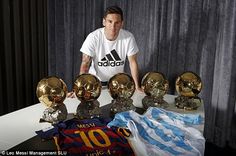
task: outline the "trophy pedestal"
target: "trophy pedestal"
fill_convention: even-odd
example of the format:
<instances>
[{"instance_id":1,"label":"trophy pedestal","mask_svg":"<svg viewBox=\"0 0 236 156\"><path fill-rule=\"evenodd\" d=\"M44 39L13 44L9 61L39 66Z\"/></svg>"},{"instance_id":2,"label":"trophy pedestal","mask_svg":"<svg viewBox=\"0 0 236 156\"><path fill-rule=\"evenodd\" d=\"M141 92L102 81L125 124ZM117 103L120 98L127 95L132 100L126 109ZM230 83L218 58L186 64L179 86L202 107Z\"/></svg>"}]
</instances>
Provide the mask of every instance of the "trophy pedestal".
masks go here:
<instances>
[{"instance_id":1,"label":"trophy pedestal","mask_svg":"<svg viewBox=\"0 0 236 156\"><path fill-rule=\"evenodd\" d=\"M166 108L170 105L162 98L164 97L157 97L145 96L142 101L142 102L144 109L148 109L150 107L157 107L162 108Z\"/></svg>"},{"instance_id":2,"label":"trophy pedestal","mask_svg":"<svg viewBox=\"0 0 236 156\"><path fill-rule=\"evenodd\" d=\"M61 104L56 104L52 107L47 108L44 110L43 115L39 122L48 122L54 124L55 124L66 119L67 119L68 112L67 111L66 107L63 103Z\"/></svg>"},{"instance_id":3,"label":"trophy pedestal","mask_svg":"<svg viewBox=\"0 0 236 156\"><path fill-rule=\"evenodd\" d=\"M202 103L200 98L196 96L194 97L189 97L181 96L177 96L179 97L175 98L175 104L177 108L187 110L196 110L201 104Z\"/></svg>"},{"instance_id":4,"label":"trophy pedestal","mask_svg":"<svg viewBox=\"0 0 236 156\"><path fill-rule=\"evenodd\" d=\"M77 109L76 113L77 111L77 117L80 119L91 119L95 117L100 117L102 113L101 114L101 110L99 106L100 106L99 102L96 100L92 101L80 101L82 102L78 105Z\"/></svg>"},{"instance_id":5,"label":"trophy pedestal","mask_svg":"<svg viewBox=\"0 0 236 156\"><path fill-rule=\"evenodd\" d=\"M112 105L110 111L111 111L111 115L115 115L117 113L131 110L135 111L136 108L135 107L133 104L133 100L129 98L116 98L118 99L113 99L111 103Z\"/></svg>"}]
</instances>

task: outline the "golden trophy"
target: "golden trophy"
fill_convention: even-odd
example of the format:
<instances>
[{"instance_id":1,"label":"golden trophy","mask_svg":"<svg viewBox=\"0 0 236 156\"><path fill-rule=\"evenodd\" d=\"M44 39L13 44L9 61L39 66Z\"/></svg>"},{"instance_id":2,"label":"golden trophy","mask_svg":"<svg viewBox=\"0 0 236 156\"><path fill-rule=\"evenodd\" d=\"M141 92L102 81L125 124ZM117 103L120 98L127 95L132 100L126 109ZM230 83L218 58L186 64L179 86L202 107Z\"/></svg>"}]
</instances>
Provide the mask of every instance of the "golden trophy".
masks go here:
<instances>
[{"instance_id":1,"label":"golden trophy","mask_svg":"<svg viewBox=\"0 0 236 156\"><path fill-rule=\"evenodd\" d=\"M111 115L113 115L119 112L127 111L130 110L134 110L135 112L135 106L133 105L133 101L131 98L134 93L135 89L135 86L134 81L131 76L125 73L119 73L110 78L110 79L108 82L108 86L109 92L111 96L113 99L111 103Z\"/></svg>"},{"instance_id":2,"label":"golden trophy","mask_svg":"<svg viewBox=\"0 0 236 156\"><path fill-rule=\"evenodd\" d=\"M75 93L77 97L81 102L78 106L77 109L77 117L81 119L87 119L96 117L100 117L101 113L100 107L99 109L100 104L97 99L100 95L102 86L100 80L95 76L91 74L87 73L88 74L82 74L77 77L74 83L73 90Z\"/></svg>"},{"instance_id":3,"label":"golden trophy","mask_svg":"<svg viewBox=\"0 0 236 156\"><path fill-rule=\"evenodd\" d=\"M39 81L37 87L36 92L37 98L38 96L39 101L47 107L43 113L43 115L41 119L40 118L40 122L48 122L54 124L64 120L67 118L67 114L68 114L66 107L63 102L64 102L65 99L68 91L67 92L67 87L63 80L55 76L52 76L44 78L43 79Z\"/></svg>"},{"instance_id":4,"label":"golden trophy","mask_svg":"<svg viewBox=\"0 0 236 156\"><path fill-rule=\"evenodd\" d=\"M163 96L167 93L169 86L168 80L165 77L162 73L156 72L147 72L149 73L145 74L143 78L142 77L141 85L146 95L143 99L142 101L143 107L144 109L148 109L150 107L159 107L164 108L168 107L168 103L163 99Z\"/></svg>"},{"instance_id":5,"label":"golden trophy","mask_svg":"<svg viewBox=\"0 0 236 156\"><path fill-rule=\"evenodd\" d=\"M175 97L175 104L177 108L188 110L195 110L200 106L202 102L200 98L197 96L200 92L202 88L202 82L200 78L196 73L190 72L185 72L179 76L178 77L175 84L176 90L179 95L176 99Z\"/></svg>"}]
</instances>

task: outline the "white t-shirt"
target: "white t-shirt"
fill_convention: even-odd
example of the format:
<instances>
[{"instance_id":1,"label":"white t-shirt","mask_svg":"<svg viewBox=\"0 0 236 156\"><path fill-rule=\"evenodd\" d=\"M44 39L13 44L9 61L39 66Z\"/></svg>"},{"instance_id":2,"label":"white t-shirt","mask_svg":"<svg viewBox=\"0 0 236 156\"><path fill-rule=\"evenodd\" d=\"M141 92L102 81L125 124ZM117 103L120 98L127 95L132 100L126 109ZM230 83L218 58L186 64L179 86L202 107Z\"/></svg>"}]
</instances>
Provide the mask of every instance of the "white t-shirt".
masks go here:
<instances>
[{"instance_id":1,"label":"white t-shirt","mask_svg":"<svg viewBox=\"0 0 236 156\"><path fill-rule=\"evenodd\" d=\"M133 35L129 32L125 30L121 29L118 36L116 40L112 41L106 39L104 32L104 28L99 28L88 35L82 46L80 50L83 53L88 55L92 57L92 63L90 67L89 72L90 73L97 76L101 81L107 81L114 75L118 73L124 72L124 68L126 57L126 56L130 56L136 54L139 50Z\"/></svg>"}]
</instances>

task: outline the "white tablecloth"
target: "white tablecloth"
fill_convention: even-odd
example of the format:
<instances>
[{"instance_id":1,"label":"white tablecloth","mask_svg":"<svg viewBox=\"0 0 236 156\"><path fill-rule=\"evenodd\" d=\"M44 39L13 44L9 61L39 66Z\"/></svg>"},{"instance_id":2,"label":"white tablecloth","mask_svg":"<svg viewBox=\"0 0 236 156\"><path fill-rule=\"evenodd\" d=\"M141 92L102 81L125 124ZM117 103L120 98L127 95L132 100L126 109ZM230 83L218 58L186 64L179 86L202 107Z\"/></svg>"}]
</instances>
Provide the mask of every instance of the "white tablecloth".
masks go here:
<instances>
[{"instance_id":1,"label":"white tablecloth","mask_svg":"<svg viewBox=\"0 0 236 156\"><path fill-rule=\"evenodd\" d=\"M39 123L39 119L42 117L43 111L47 108L43 104L39 103L34 105L33 105L5 115L0 116L0 150L7 150L35 136L36 135L35 131L47 128L52 125L48 123ZM174 98L177 96L171 95L164 95L164 99L171 105L166 109L181 113L197 113L204 117L204 109L203 105L195 111L186 111L175 108L174 103ZM64 102L67 108L69 114L75 114L77 107L80 102L77 98L67 98ZM112 99L107 89L103 89L99 98L97 99L100 103L100 107L104 106L110 103ZM135 92L132 98L135 106L142 108L142 98L146 95L143 93ZM204 124L196 127L203 133Z\"/></svg>"}]
</instances>

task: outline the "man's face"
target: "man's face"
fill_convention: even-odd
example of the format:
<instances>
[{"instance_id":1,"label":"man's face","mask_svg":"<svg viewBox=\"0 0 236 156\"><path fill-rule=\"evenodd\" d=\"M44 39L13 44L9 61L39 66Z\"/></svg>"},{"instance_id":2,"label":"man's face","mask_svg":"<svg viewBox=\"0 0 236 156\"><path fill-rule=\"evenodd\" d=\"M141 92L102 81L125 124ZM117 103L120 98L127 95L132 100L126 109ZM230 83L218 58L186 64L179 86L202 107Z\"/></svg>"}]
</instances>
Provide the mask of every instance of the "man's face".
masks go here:
<instances>
[{"instance_id":1,"label":"man's face","mask_svg":"<svg viewBox=\"0 0 236 156\"><path fill-rule=\"evenodd\" d=\"M108 14L103 20L103 25L105 28L105 34L107 39L110 40L115 40L117 37L119 33L119 31L122 27L123 25L123 21L121 20L121 16L118 14Z\"/></svg>"}]
</instances>

